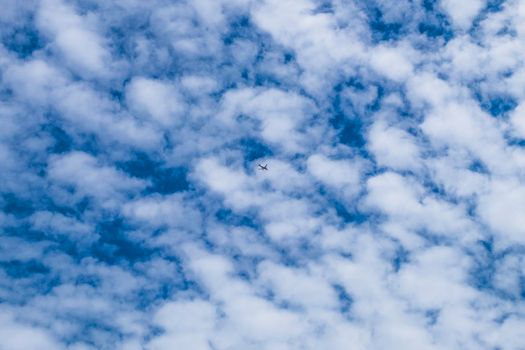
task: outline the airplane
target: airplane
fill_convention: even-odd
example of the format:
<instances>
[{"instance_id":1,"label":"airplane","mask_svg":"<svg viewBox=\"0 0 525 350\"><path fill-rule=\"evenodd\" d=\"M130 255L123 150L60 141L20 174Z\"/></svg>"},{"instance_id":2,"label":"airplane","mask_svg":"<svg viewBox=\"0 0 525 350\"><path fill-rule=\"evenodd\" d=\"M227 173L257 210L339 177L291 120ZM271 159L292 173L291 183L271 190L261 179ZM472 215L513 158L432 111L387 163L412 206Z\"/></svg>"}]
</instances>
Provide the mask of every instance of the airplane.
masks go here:
<instances>
[{"instance_id":1,"label":"airplane","mask_svg":"<svg viewBox=\"0 0 525 350\"><path fill-rule=\"evenodd\" d=\"M258 164L259 168L259 170L268 170L267 165L266 163L264 166L260 164Z\"/></svg>"}]
</instances>

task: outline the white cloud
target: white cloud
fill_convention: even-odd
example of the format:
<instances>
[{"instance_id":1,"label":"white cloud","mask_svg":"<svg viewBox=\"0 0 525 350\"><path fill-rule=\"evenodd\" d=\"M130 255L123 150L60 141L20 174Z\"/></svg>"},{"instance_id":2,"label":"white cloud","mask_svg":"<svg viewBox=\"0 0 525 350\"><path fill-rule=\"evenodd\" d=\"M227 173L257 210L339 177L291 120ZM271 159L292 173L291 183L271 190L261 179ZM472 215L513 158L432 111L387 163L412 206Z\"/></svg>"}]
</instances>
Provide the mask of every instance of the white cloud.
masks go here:
<instances>
[{"instance_id":1,"label":"white cloud","mask_svg":"<svg viewBox=\"0 0 525 350\"><path fill-rule=\"evenodd\" d=\"M213 79L214 78L203 76L190 75L184 76L181 80L181 86L193 94L210 93L216 91L218 88L218 82Z\"/></svg>"},{"instance_id":2,"label":"white cloud","mask_svg":"<svg viewBox=\"0 0 525 350\"><path fill-rule=\"evenodd\" d=\"M523 258L515 255L507 255L497 261L495 275L493 281L496 288L500 291L517 298L521 291L520 280L525 273L525 266L523 263Z\"/></svg>"},{"instance_id":3,"label":"white cloud","mask_svg":"<svg viewBox=\"0 0 525 350\"><path fill-rule=\"evenodd\" d=\"M49 171L49 178L61 185L66 186L72 186L76 194L81 196L90 196L98 200L103 207L113 208L119 205L123 199L124 192L130 191L134 192L145 187L146 183L144 181L128 177L124 174L112 167L98 164L97 159L90 155L83 152L73 152L59 157L53 157L50 162Z\"/></svg>"},{"instance_id":4,"label":"white cloud","mask_svg":"<svg viewBox=\"0 0 525 350\"><path fill-rule=\"evenodd\" d=\"M161 142L161 136L158 131L146 123L138 121L122 113L116 105L108 99L101 96L89 86L81 84L71 84L58 89L54 95L56 107L61 113L62 117L82 130L94 133L109 141L116 140L122 143L148 149L158 147Z\"/></svg>"},{"instance_id":5,"label":"white cloud","mask_svg":"<svg viewBox=\"0 0 525 350\"><path fill-rule=\"evenodd\" d=\"M93 226L88 223L79 222L73 218L57 213L55 213L48 211L39 211L31 216L31 223L34 229L46 232L52 236L65 236L73 241L88 244L92 243L100 237L94 231Z\"/></svg>"},{"instance_id":6,"label":"white cloud","mask_svg":"<svg viewBox=\"0 0 525 350\"><path fill-rule=\"evenodd\" d=\"M46 61L36 59L19 64L14 64L7 68L6 81L15 92L17 97L33 108L43 108L47 110L51 106L59 112L62 118L66 120L83 131L98 134L106 141L115 141L148 149L159 145L160 137L158 130L144 122L140 122L124 114L119 107L109 99L96 92L90 84L72 82L64 72Z\"/></svg>"},{"instance_id":7,"label":"white cloud","mask_svg":"<svg viewBox=\"0 0 525 350\"><path fill-rule=\"evenodd\" d=\"M228 168L221 164L215 159L204 159L197 165L196 174L211 190L221 195L228 206L241 213L245 213L251 210L256 210L264 222L265 231L272 239L281 240L293 239L307 235L318 229L321 221L310 213L313 208L306 200L290 198L283 194L279 188L282 184L281 180L270 176L269 180L276 185L276 189L265 189L265 184L268 180L261 174L257 176L249 176L242 171ZM289 168L282 165L275 170ZM287 180L293 182L294 178Z\"/></svg>"},{"instance_id":8,"label":"white cloud","mask_svg":"<svg viewBox=\"0 0 525 350\"><path fill-rule=\"evenodd\" d=\"M421 166L420 151L417 145L414 137L407 132L396 127L389 127L383 120L379 120L374 123L369 132L369 147L376 159L379 165L389 167L395 170L416 170Z\"/></svg>"},{"instance_id":9,"label":"white cloud","mask_svg":"<svg viewBox=\"0 0 525 350\"><path fill-rule=\"evenodd\" d=\"M475 292L465 284L467 278L468 260L460 253L451 248L443 247L435 247L421 252L414 257L412 262L401 269L399 273L398 286L397 286L402 294L412 305L421 309L439 309L452 307L461 307L475 296ZM424 293L418 292L423 289L427 291Z\"/></svg>"},{"instance_id":10,"label":"white cloud","mask_svg":"<svg viewBox=\"0 0 525 350\"><path fill-rule=\"evenodd\" d=\"M337 298L336 293L328 283L322 276L316 276L315 273L306 273L301 269L288 268L274 263L265 262L260 264L258 267L260 282L264 288L268 288L274 291L277 297L282 300L293 305L299 305L312 312L312 317L315 317L315 312L323 312L318 309L333 309L337 307Z\"/></svg>"},{"instance_id":11,"label":"white cloud","mask_svg":"<svg viewBox=\"0 0 525 350\"><path fill-rule=\"evenodd\" d=\"M525 187L514 180L499 179L495 179L490 185L486 193L480 195L478 211L482 220L488 224L491 229L497 232L502 236L515 242L522 243L524 239L525 227L525 217L521 214L525 208Z\"/></svg>"},{"instance_id":12,"label":"white cloud","mask_svg":"<svg viewBox=\"0 0 525 350\"><path fill-rule=\"evenodd\" d=\"M79 15L71 7L59 0L48 0L41 2L38 14L38 24L42 31L51 36L54 40L54 44L63 56L66 63L72 67L77 73L87 76L108 74L110 55L106 48L102 38L96 32L94 28L95 23L89 23L89 19Z\"/></svg>"},{"instance_id":13,"label":"white cloud","mask_svg":"<svg viewBox=\"0 0 525 350\"><path fill-rule=\"evenodd\" d=\"M253 8L253 18L258 26L272 35L276 41L294 50L298 55L298 62L305 71L302 78L302 85L310 91L321 92L326 86L327 73L338 65L345 65L347 61L363 59L365 55L363 45L357 36L347 28L338 30L336 20L330 15L323 13L314 13L315 3L306 0L296 1L282 1L270 0L261 3Z\"/></svg>"},{"instance_id":14,"label":"white cloud","mask_svg":"<svg viewBox=\"0 0 525 350\"><path fill-rule=\"evenodd\" d=\"M472 21L479 12L485 5L485 0L473 0L464 2L460 2L449 0L442 0L441 5L445 10L452 20L454 25L461 29L466 30L471 26Z\"/></svg>"},{"instance_id":15,"label":"white cloud","mask_svg":"<svg viewBox=\"0 0 525 350\"><path fill-rule=\"evenodd\" d=\"M148 344L148 349L169 349L173 348L206 350L211 349L208 338L210 333L215 327L217 320L217 314L214 306L207 302L200 300L191 300L168 303L164 304L157 312L154 318L154 322L163 328L167 333L156 338Z\"/></svg>"},{"instance_id":16,"label":"white cloud","mask_svg":"<svg viewBox=\"0 0 525 350\"><path fill-rule=\"evenodd\" d=\"M432 170L435 181L439 184L444 187L447 192L454 196L463 197L468 197L482 193L486 190L489 182L488 175L469 169L471 164L469 157L465 153L459 152L459 154L450 154L446 156L434 159L426 163Z\"/></svg>"},{"instance_id":17,"label":"white cloud","mask_svg":"<svg viewBox=\"0 0 525 350\"><path fill-rule=\"evenodd\" d=\"M352 162L344 160L332 160L320 154L314 154L308 158L307 163L309 172L318 180L332 187L341 189L345 195L350 197L360 191L360 173L363 166L359 160Z\"/></svg>"},{"instance_id":18,"label":"white cloud","mask_svg":"<svg viewBox=\"0 0 525 350\"><path fill-rule=\"evenodd\" d=\"M25 99L29 104L46 105L52 101L49 101L51 91L64 83L64 74L57 68L42 60L37 59L19 64L10 66L5 73L5 79L12 87L19 97Z\"/></svg>"},{"instance_id":19,"label":"white cloud","mask_svg":"<svg viewBox=\"0 0 525 350\"><path fill-rule=\"evenodd\" d=\"M172 228L187 228L197 230L201 219L198 212L184 204L184 198L176 195L162 197L158 196L144 197L137 200L128 202L123 205L122 210L123 214L131 220L145 223L154 227L159 226L167 225Z\"/></svg>"},{"instance_id":20,"label":"white cloud","mask_svg":"<svg viewBox=\"0 0 525 350\"><path fill-rule=\"evenodd\" d=\"M397 81L405 81L413 72L413 63L411 62L410 53L411 49L409 45L401 45L397 47L380 46L372 48L369 53L371 67L388 78Z\"/></svg>"},{"instance_id":21,"label":"white cloud","mask_svg":"<svg viewBox=\"0 0 525 350\"><path fill-rule=\"evenodd\" d=\"M133 111L146 114L146 116L159 123L164 127L172 127L181 123L184 117L183 113L185 109L185 105L174 86L170 84L161 81L143 78L135 78L127 87L126 94L126 98Z\"/></svg>"},{"instance_id":22,"label":"white cloud","mask_svg":"<svg viewBox=\"0 0 525 350\"><path fill-rule=\"evenodd\" d=\"M511 132L517 137L521 138L525 138L525 106L524 104L520 104L512 113L510 117L510 121L512 126Z\"/></svg>"},{"instance_id":23,"label":"white cloud","mask_svg":"<svg viewBox=\"0 0 525 350\"><path fill-rule=\"evenodd\" d=\"M372 207L387 215L387 219L402 225L412 230L425 229L435 234L455 237L468 240L475 237L475 231L462 206L453 205L426 193L424 188L412 179L408 179L398 174L389 172L372 177L367 181L368 194L365 201L366 205Z\"/></svg>"},{"instance_id":24,"label":"white cloud","mask_svg":"<svg viewBox=\"0 0 525 350\"><path fill-rule=\"evenodd\" d=\"M274 89L268 89L261 91L253 89L240 89L227 92L221 103L222 109L218 117L226 124L233 127L236 123L236 118L243 113L256 121L255 128L263 139L268 142L282 147L283 151L292 153L297 152L302 152L308 144L316 141L316 128L312 127L308 134L299 130L311 121L312 115L315 111L315 106L309 99L295 93ZM315 140L310 140L308 136L313 136Z\"/></svg>"},{"instance_id":25,"label":"white cloud","mask_svg":"<svg viewBox=\"0 0 525 350\"><path fill-rule=\"evenodd\" d=\"M208 26L213 28L222 24L224 20L224 15L222 9L222 1L197 0L192 2L192 5L195 9L200 19Z\"/></svg>"},{"instance_id":26,"label":"white cloud","mask_svg":"<svg viewBox=\"0 0 525 350\"><path fill-rule=\"evenodd\" d=\"M8 312L4 311L0 317L0 336L2 339L2 347L7 350L14 350L33 349L38 350L51 349L64 349L64 348L55 337L45 330L30 325L17 322L14 318L12 312Z\"/></svg>"}]
</instances>

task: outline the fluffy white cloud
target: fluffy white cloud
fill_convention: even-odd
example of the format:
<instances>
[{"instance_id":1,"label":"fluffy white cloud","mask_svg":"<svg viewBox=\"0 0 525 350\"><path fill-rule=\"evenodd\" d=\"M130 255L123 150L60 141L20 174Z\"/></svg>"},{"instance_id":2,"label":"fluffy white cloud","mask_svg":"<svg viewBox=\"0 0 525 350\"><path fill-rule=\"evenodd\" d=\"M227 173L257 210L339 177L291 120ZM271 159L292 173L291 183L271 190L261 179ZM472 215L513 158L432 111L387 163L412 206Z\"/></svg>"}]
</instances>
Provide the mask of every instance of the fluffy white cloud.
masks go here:
<instances>
[{"instance_id":1,"label":"fluffy white cloud","mask_svg":"<svg viewBox=\"0 0 525 350\"><path fill-rule=\"evenodd\" d=\"M420 151L417 145L414 137L404 130L394 127L390 127L383 121L379 120L374 123L369 132L369 146L379 165L389 167L395 170L416 170L421 166Z\"/></svg>"},{"instance_id":2,"label":"fluffy white cloud","mask_svg":"<svg viewBox=\"0 0 525 350\"><path fill-rule=\"evenodd\" d=\"M184 118L184 113L185 105L175 88L170 84L154 80L142 78L135 78L127 87L126 97L132 109L140 113L144 113L150 118L159 123L164 127L171 127L181 123L181 119Z\"/></svg>"},{"instance_id":3,"label":"fluffy white cloud","mask_svg":"<svg viewBox=\"0 0 525 350\"><path fill-rule=\"evenodd\" d=\"M173 348L188 348L202 350L212 349L208 337L215 327L218 317L214 306L207 302L200 300L192 300L167 303L155 314L154 322L165 330L167 333L156 338L149 343L147 348L161 350Z\"/></svg>"},{"instance_id":4,"label":"fluffy white cloud","mask_svg":"<svg viewBox=\"0 0 525 350\"><path fill-rule=\"evenodd\" d=\"M511 125L512 127L511 132L516 136L520 138L525 138L525 105L520 104L512 113L510 119Z\"/></svg>"},{"instance_id":5,"label":"fluffy white cloud","mask_svg":"<svg viewBox=\"0 0 525 350\"><path fill-rule=\"evenodd\" d=\"M260 92L254 89L241 89L228 92L222 99L222 110L218 117L229 126L235 125L238 118L244 115L250 118L254 118L255 128L263 139L268 142L280 146L286 152L303 152L306 146L315 142L320 135L314 124L306 132L302 130L306 124L310 124L312 116L315 112L315 106L313 102L301 95L276 89L268 89Z\"/></svg>"},{"instance_id":6,"label":"fluffy white cloud","mask_svg":"<svg viewBox=\"0 0 525 350\"><path fill-rule=\"evenodd\" d=\"M105 46L104 40L100 37L96 31L96 22L93 24L93 17L86 17L78 15L73 8L60 0L47 0L41 2L37 21L41 30L52 38L59 52L63 55L65 63L71 66L77 73L88 76L109 74L108 65L110 61L110 55Z\"/></svg>"},{"instance_id":7,"label":"fluffy white cloud","mask_svg":"<svg viewBox=\"0 0 525 350\"><path fill-rule=\"evenodd\" d=\"M454 25L461 29L465 30L469 28L474 18L485 5L485 0L475 0L464 2L459 3L451 0L442 0L441 5L445 10L450 17Z\"/></svg>"},{"instance_id":8,"label":"fluffy white cloud","mask_svg":"<svg viewBox=\"0 0 525 350\"><path fill-rule=\"evenodd\" d=\"M387 215L387 219L406 227L411 230L428 230L433 234L449 236L469 240L476 236L476 231L465 212L465 208L461 206L455 206L445 201L426 193L425 189L411 179L406 178L398 174L389 172L370 178L367 183L368 193L365 201L366 205L370 206Z\"/></svg>"},{"instance_id":9,"label":"fluffy white cloud","mask_svg":"<svg viewBox=\"0 0 525 350\"><path fill-rule=\"evenodd\" d=\"M142 198L125 203L122 208L123 214L129 219L133 221L143 222L152 226L158 226L167 225L171 227L194 229L198 229L200 218L199 213L184 204L184 199L176 195L162 197L160 196L154 196Z\"/></svg>"},{"instance_id":10,"label":"fluffy white cloud","mask_svg":"<svg viewBox=\"0 0 525 350\"><path fill-rule=\"evenodd\" d=\"M369 53L371 67L386 77L395 81L405 81L413 72L413 64L410 57L411 47L407 45L401 45L397 47L380 46L373 47Z\"/></svg>"},{"instance_id":11,"label":"fluffy white cloud","mask_svg":"<svg viewBox=\"0 0 525 350\"><path fill-rule=\"evenodd\" d=\"M308 170L316 179L329 186L335 189L341 189L345 195L350 196L354 195L360 191L360 177L361 169L363 166L360 161L332 160L320 154L314 154L308 158L307 162Z\"/></svg>"},{"instance_id":12,"label":"fluffy white cloud","mask_svg":"<svg viewBox=\"0 0 525 350\"><path fill-rule=\"evenodd\" d=\"M51 159L49 167L49 179L63 186L71 186L80 199L84 196L90 196L100 201L102 206L110 208L115 207L121 203L125 192L130 191L134 192L143 188L148 184L144 181L128 177L127 175L110 166L100 165L95 157L83 152L74 152Z\"/></svg>"},{"instance_id":13,"label":"fluffy white cloud","mask_svg":"<svg viewBox=\"0 0 525 350\"><path fill-rule=\"evenodd\" d=\"M35 327L30 324L26 324L18 322L14 319L12 312L6 311L4 311L0 317L0 335L3 339L2 343L4 344L1 346L7 350L19 350L31 348L36 350L53 348L54 349L65 349L55 337L45 330Z\"/></svg>"},{"instance_id":14,"label":"fluffy white cloud","mask_svg":"<svg viewBox=\"0 0 525 350\"><path fill-rule=\"evenodd\" d=\"M491 229L514 242L523 242L524 237L525 217L521 214L525 208L525 186L512 180L496 180L492 181L486 193L480 196L478 211L482 220L488 224Z\"/></svg>"},{"instance_id":15,"label":"fluffy white cloud","mask_svg":"<svg viewBox=\"0 0 525 350\"><path fill-rule=\"evenodd\" d=\"M349 28L337 29L337 23L334 17L322 12L314 13L316 5L314 2L305 0L297 1L285 1L269 0L261 3L253 8L253 17L258 26L269 33L280 43L293 49L298 55L298 62L305 71L301 79L304 87L311 91L320 92L327 87L327 81L325 80L331 69L335 68L339 65L344 66L349 60L361 60L365 56L363 44Z\"/></svg>"}]
</instances>

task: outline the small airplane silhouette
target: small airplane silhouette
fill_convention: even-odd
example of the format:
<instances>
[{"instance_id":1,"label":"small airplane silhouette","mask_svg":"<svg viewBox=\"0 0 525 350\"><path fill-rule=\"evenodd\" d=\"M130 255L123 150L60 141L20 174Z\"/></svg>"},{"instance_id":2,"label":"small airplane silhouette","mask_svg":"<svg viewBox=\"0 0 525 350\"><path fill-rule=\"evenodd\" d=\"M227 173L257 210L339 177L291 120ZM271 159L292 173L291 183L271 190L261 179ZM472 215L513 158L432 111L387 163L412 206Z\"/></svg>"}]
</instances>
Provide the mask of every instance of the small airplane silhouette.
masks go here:
<instances>
[{"instance_id":1,"label":"small airplane silhouette","mask_svg":"<svg viewBox=\"0 0 525 350\"><path fill-rule=\"evenodd\" d=\"M260 164L258 164L259 170L268 170L267 165L266 163L264 166Z\"/></svg>"}]
</instances>

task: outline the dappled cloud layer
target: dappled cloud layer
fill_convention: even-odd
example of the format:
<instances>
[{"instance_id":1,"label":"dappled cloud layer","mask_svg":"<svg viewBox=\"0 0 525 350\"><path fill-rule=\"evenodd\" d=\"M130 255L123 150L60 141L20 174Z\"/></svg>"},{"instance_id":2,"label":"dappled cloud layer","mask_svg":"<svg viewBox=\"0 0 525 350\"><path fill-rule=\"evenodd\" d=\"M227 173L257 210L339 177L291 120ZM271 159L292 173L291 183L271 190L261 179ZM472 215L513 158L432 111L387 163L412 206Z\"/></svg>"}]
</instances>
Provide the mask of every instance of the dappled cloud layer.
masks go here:
<instances>
[{"instance_id":1,"label":"dappled cloud layer","mask_svg":"<svg viewBox=\"0 0 525 350\"><path fill-rule=\"evenodd\" d=\"M69 0L0 0L0 348L4 350L92 349L153 350L352 350L525 349L525 17L525 2L517 0L345 0ZM257 164L268 164L268 170L259 170Z\"/></svg>"}]
</instances>

